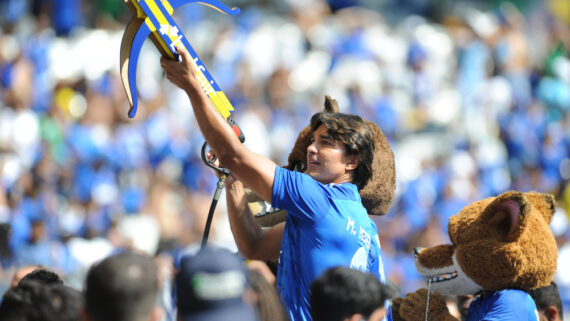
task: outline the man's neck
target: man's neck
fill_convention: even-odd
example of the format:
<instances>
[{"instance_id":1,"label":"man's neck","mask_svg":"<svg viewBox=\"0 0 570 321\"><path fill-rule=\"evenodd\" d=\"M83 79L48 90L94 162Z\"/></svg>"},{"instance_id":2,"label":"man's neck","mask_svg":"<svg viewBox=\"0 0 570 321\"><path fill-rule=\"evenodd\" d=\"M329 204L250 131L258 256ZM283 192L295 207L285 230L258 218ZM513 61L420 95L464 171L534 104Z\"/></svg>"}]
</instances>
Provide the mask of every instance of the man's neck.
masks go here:
<instances>
[{"instance_id":1,"label":"man's neck","mask_svg":"<svg viewBox=\"0 0 570 321\"><path fill-rule=\"evenodd\" d=\"M354 183L352 181L352 173L348 172L341 175L335 179L331 182L328 184L332 183L333 184Z\"/></svg>"}]
</instances>

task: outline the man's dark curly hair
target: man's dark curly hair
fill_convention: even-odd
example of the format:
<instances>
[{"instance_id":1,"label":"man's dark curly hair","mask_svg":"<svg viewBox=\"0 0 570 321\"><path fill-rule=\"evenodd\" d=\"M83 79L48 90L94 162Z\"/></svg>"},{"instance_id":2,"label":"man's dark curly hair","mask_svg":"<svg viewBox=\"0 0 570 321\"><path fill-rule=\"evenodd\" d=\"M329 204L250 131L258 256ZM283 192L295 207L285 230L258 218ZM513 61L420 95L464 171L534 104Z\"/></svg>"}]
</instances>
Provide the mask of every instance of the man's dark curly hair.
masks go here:
<instances>
[{"instance_id":1,"label":"man's dark curly hair","mask_svg":"<svg viewBox=\"0 0 570 321\"><path fill-rule=\"evenodd\" d=\"M334 140L342 142L345 147L345 155L358 155L360 163L353 173L352 182L361 190L372 176L372 163L374 155L374 146L375 144L373 132L367 123L359 116L341 113L330 113L322 112L314 115L311 119L311 132L313 132L322 124L328 129L328 133Z\"/></svg>"},{"instance_id":2,"label":"man's dark curly hair","mask_svg":"<svg viewBox=\"0 0 570 321\"><path fill-rule=\"evenodd\" d=\"M20 283L24 281L30 280L34 280L38 281L43 284L49 285L50 284L58 284L63 285L64 283L63 279L55 272L43 267L41 267L24 276L20 281Z\"/></svg>"}]
</instances>

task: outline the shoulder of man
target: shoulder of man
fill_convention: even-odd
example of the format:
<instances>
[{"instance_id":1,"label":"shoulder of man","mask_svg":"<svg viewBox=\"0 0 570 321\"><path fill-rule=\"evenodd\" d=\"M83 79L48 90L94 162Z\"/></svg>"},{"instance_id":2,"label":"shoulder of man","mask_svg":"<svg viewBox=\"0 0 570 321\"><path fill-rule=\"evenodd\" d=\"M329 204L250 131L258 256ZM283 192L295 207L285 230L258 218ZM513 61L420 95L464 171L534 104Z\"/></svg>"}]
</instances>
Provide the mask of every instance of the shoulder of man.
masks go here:
<instances>
[{"instance_id":1,"label":"shoulder of man","mask_svg":"<svg viewBox=\"0 0 570 321\"><path fill-rule=\"evenodd\" d=\"M490 293L478 300L478 302L473 306L477 308L472 311L470 307L469 315L473 314L476 316L481 316L476 320L500 320L504 321L527 320L531 321L538 320L535 316L536 307L533 300L531 303L528 299L532 300L529 294L523 291L515 289L507 289ZM469 318L467 320L473 320L475 319Z\"/></svg>"}]
</instances>

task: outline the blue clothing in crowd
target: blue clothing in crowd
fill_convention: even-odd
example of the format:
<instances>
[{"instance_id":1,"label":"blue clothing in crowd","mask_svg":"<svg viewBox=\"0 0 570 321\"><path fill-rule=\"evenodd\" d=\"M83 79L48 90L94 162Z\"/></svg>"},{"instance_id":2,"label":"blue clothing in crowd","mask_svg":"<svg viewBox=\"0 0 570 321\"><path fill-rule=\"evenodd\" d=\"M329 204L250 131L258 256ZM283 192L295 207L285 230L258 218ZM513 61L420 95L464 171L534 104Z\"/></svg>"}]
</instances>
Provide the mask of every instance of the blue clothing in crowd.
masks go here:
<instances>
[{"instance_id":1,"label":"blue clothing in crowd","mask_svg":"<svg viewBox=\"0 0 570 321\"><path fill-rule=\"evenodd\" d=\"M368 216L366 209L362 206L361 199L356 186L350 183L323 185L307 175L277 167L273 184L272 205L288 211L281 249L277 280L279 291L292 320L312 320L310 313L310 288L311 282L329 268L337 266L346 266L376 275L380 280L385 281L383 265L381 259L381 249L376 226Z\"/></svg>"},{"instance_id":2,"label":"blue clothing in crowd","mask_svg":"<svg viewBox=\"0 0 570 321\"><path fill-rule=\"evenodd\" d=\"M535 321L539 321L538 312L535 303L531 296L527 293L523 291L514 289L508 289L489 293L473 301L470 306L468 314L467 321L483 320L488 321Z\"/></svg>"}]
</instances>

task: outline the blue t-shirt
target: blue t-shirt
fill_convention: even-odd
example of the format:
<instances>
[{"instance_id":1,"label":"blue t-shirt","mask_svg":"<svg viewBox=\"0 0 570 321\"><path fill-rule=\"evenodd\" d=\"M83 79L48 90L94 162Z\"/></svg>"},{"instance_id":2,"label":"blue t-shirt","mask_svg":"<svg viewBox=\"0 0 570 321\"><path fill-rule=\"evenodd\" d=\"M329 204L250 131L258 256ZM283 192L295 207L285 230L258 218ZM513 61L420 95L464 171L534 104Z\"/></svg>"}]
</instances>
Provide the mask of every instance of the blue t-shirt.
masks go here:
<instances>
[{"instance_id":1,"label":"blue t-shirt","mask_svg":"<svg viewBox=\"0 0 570 321\"><path fill-rule=\"evenodd\" d=\"M337 266L346 266L370 273L385 281L383 267L381 260L381 249L376 226L368 216L366 209L362 206L361 199L356 186L350 183L323 185L308 175L276 167L272 196L272 206L288 211L282 243L277 279L278 289L292 320L312 320L310 313L310 288L311 282L329 268Z\"/></svg>"},{"instance_id":2,"label":"blue t-shirt","mask_svg":"<svg viewBox=\"0 0 570 321\"><path fill-rule=\"evenodd\" d=\"M539 321L538 312L535 303L531 296L527 293L523 291L514 289L509 289L500 291L488 293L484 297L474 300L470 305L466 321Z\"/></svg>"}]
</instances>

